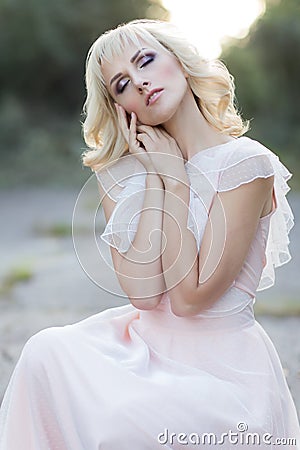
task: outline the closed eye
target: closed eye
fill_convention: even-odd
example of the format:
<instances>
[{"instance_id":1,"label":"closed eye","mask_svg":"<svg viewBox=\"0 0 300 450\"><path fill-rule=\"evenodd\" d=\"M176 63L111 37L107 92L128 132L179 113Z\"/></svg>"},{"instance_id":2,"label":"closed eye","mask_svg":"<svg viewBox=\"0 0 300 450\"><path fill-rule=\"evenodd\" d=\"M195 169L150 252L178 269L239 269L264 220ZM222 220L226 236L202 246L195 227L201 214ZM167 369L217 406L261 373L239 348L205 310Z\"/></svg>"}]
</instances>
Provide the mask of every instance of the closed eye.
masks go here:
<instances>
[{"instance_id":1,"label":"closed eye","mask_svg":"<svg viewBox=\"0 0 300 450\"><path fill-rule=\"evenodd\" d=\"M155 54L146 54L148 55L143 55L138 61L138 68L142 68L153 61L154 61L155 57Z\"/></svg>"},{"instance_id":2,"label":"closed eye","mask_svg":"<svg viewBox=\"0 0 300 450\"><path fill-rule=\"evenodd\" d=\"M124 79L119 80L116 86L116 93L119 94L123 92L130 80L128 79L130 78L122 78Z\"/></svg>"},{"instance_id":3,"label":"closed eye","mask_svg":"<svg viewBox=\"0 0 300 450\"><path fill-rule=\"evenodd\" d=\"M150 63L155 60L157 54L153 53L146 53L148 54L141 55L136 64L138 69L142 69L148 65ZM116 93L117 95L123 93L123 92L128 84L129 84L130 80L128 77L124 77L126 78L122 78L117 82L116 87Z\"/></svg>"}]
</instances>

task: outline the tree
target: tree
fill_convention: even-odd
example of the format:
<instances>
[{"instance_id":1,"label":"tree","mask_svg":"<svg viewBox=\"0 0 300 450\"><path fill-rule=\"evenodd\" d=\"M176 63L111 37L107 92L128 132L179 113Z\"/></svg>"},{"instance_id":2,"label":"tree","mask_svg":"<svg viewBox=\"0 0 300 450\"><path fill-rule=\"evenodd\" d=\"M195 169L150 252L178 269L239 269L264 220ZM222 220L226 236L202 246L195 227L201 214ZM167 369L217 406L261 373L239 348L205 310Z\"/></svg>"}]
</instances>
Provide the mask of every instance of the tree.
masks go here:
<instances>
[{"instance_id":1,"label":"tree","mask_svg":"<svg viewBox=\"0 0 300 450\"><path fill-rule=\"evenodd\" d=\"M82 107L85 99L85 89L84 76L86 55L91 44L103 32L121 23L137 18L155 18L168 19L167 11L161 6L161 0L26 0L0 0L0 123L1 145L0 187L19 184L69 184L85 178L86 174L80 168L80 155L84 148L80 124Z\"/></svg>"},{"instance_id":2,"label":"tree","mask_svg":"<svg viewBox=\"0 0 300 450\"><path fill-rule=\"evenodd\" d=\"M299 85L300 69L300 61L299 57L300 51L300 0L268 0L265 14L256 21L251 28L249 35L245 39L232 41L223 48L222 58L236 79L238 101L245 118L254 118L252 125L252 133L280 151L293 153L297 152L300 144L300 111L299 107L300 95Z\"/></svg>"},{"instance_id":3,"label":"tree","mask_svg":"<svg viewBox=\"0 0 300 450\"><path fill-rule=\"evenodd\" d=\"M46 105L47 109L54 107L64 112L70 111L81 106L84 94L84 64L87 51L91 44L102 32L121 23L132 19L153 16L158 18L165 17L167 13L159 1L141 0L75 0L27 0L27 2L2 0L0 4L0 41L1 63L0 77L1 95L8 91L33 104Z\"/></svg>"}]
</instances>

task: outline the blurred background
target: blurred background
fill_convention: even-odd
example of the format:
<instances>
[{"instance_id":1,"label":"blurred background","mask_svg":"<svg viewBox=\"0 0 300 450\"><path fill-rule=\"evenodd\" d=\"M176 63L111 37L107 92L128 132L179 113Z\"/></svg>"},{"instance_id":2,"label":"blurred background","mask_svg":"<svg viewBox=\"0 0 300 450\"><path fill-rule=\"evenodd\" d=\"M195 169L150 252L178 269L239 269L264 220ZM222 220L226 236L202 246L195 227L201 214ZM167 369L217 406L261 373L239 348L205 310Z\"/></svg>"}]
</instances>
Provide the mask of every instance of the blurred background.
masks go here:
<instances>
[{"instance_id":1,"label":"blurred background","mask_svg":"<svg viewBox=\"0 0 300 450\"><path fill-rule=\"evenodd\" d=\"M300 280L299 275L300 163L299 159L300 137L300 58L300 0L156 0L85 0L27 0L1 0L0 5L0 155L0 201L1 208L0 235L1 249L0 272L0 401L13 368L27 339L41 328L74 322L109 307L119 306L128 302L122 293L109 294L110 289L101 289L87 273L86 265L90 264L98 270L99 279L109 276L104 266L98 266L91 248L91 220L99 202L96 185L91 178L91 171L81 165L81 155L86 147L81 134L82 108L85 98L84 69L87 52L93 41L103 32L120 23L143 17L170 20L180 26L206 57L223 60L235 78L238 106L244 118L251 120L251 129L246 135L261 142L275 152L293 174L288 197L295 216L295 226L290 233L292 261L277 270L276 286L258 293L255 307L257 319L263 326L275 344L299 413L300 407ZM79 255L72 238L72 219L75 210L76 236L80 236L81 248ZM97 224L99 234L104 226L104 218L100 207ZM84 185L86 194L79 196Z\"/></svg>"}]
</instances>

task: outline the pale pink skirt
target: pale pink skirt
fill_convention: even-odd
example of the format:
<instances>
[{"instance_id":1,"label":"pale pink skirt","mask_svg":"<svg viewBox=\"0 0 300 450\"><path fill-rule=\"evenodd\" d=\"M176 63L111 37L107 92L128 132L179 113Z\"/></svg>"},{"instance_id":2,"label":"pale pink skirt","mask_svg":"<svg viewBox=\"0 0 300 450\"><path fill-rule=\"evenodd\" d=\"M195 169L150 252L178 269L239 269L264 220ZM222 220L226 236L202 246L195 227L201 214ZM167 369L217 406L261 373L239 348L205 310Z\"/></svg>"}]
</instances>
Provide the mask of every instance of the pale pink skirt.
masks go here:
<instances>
[{"instance_id":1,"label":"pale pink skirt","mask_svg":"<svg viewBox=\"0 0 300 450\"><path fill-rule=\"evenodd\" d=\"M72 325L48 328L34 335L25 345L6 392L0 415L0 450L143 450L197 448L244 449L279 449L275 439L297 439L297 444L281 445L285 449L300 449L300 429L295 406L288 388L278 355L269 337L253 316L253 299L240 290L240 302L229 311L215 310L209 314L190 318L180 318L171 313L168 296L154 311L139 311L130 305L109 309Z\"/></svg>"}]
</instances>

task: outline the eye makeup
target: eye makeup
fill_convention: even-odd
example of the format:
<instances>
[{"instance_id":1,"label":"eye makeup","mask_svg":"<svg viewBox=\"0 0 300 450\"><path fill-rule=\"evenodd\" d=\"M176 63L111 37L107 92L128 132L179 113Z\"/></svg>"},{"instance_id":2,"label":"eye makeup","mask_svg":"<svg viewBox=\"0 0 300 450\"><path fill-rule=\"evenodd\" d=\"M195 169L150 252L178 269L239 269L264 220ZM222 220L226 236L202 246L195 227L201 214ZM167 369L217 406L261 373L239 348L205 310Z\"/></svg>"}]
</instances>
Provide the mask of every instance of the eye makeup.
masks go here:
<instances>
[{"instance_id":1,"label":"eye makeup","mask_svg":"<svg viewBox=\"0 0 300 450\"><path fill-rule=\"evenodd\" d=\"M141 53L141 50L140 53L139 57L136 61L135 63L138 69L142 69L145 67L150 63L155 60L156 57L156 53L152 51ZM127 77L123 77L125 78L121 78L118 82L117 80L112 80L113 81L117 81L115 85L115 91L116 95L121 94L125 89L131 78ZM120 72L115 78L117 79L117 77L121 77L122 75Z\"/></svg>"},{"instance_id":2,"label":"eye makeup","mask_svg":"<svg viewBox=\"0 0 300 450\"><path fill-rule=\"evenodd\" d=\"M152 52L148 52L140 57L137 63L138 68L140 68L140 69L144 67L155 59L156 55L156 54Z\"/></svg>"},{"instance_id":3,"label":"eye makeup","mask_svg":"<svg viewBox=\"0 0 300 450\"><path fill-rule=\"evenodd\" d=\"M126 86L129 82L130 81L129 78L123 78L117 82L115 87L116 91L116 94L121 94L124 90Z\"/></svg>"}]
</instances>

